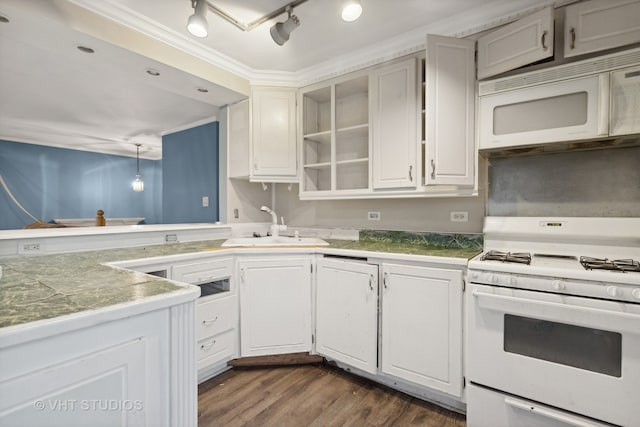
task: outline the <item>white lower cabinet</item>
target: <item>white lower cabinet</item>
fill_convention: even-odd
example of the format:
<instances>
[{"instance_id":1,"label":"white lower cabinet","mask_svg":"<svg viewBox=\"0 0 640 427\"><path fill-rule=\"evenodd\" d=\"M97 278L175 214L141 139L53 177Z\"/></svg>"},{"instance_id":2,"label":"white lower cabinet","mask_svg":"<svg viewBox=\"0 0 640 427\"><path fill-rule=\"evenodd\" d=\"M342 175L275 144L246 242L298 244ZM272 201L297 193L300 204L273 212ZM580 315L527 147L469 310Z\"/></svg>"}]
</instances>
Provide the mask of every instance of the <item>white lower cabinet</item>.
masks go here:
<instances>
[{"instance_id":1,"label":"white lower cabinet","mask_svg":"<svg viewBox=\"0 0 640 427\"><path fill-rule=\"evenodd\" d=\"M241 353L242 357L302 352L309 352L311 348L311 256L297 257L293 256L273 258L265 256L258 259L240 259L238 263L241 307L240 318L241 340Z\"/></svg>"},{"instance_id":2,"label":"white lower cabinet","mask_svg":"<svg viewBox=\"0 0 640 427\"><path fill-rule=\"evenodd\" d=\"M462 396L462 271L446 269L383 263L382 267L383 283L381 294L381 372L458 397Z\"/></svg>"},{"instance_id":3,"label":"white lower cabinet","mask_svg":"<svg viewBox=\"0 0 640 427\"><path fill-rule=\"evenodd\" d=\"M331 359L345 363L375 375L377 367L377 317L378 295L378 266L365 263L324 258L318 260L316 280L316 352Z\"/></svg>"},{"instance_id":4,"label":"white lower cabinet","mask_svg":"<svg viewBox=\"0 0 640 427\"><path fill-rule=\"evenodd\" d=\"M172 268L172 279L199 286L201 290L201 294L196 304L196 345L195 350L198 374L198 378L200 382L227 369L226 362L238 356L238 302L233 275L234 258L228 256L224 257L199 257L174 264Z\"/></svg>"},{"instance_id":5,"label":"white lower cabinet","mask_svg":"<svg viewBox=\"0 0 640 427\"><path fill-rule=\"evenodd\" d=\"M0 426L7 426L193 426L197 426L197 391L193 348L194 338L194 300L169 307L136 314L143 306L132 305L128 307L77 314L75 318L21 325L19 333L8 330L0 338Z\"/></svg>"},{"instance_id":6,"label":"white lower cabinet","mask_svg":"<svg viewBox=\"0 0 640 427\"><path fill-rule=\"evenodd\" d=\"M458 400L462 395L463 386L462 363L462 300L463 268L451 269L383 262L379 265L343 259L322 258L317 261L316 290L316 353L371 374L384 383L402 383L414 389L435 390ZM378 286L378 270L383 282Z\"/></svg>"}]
</instances>

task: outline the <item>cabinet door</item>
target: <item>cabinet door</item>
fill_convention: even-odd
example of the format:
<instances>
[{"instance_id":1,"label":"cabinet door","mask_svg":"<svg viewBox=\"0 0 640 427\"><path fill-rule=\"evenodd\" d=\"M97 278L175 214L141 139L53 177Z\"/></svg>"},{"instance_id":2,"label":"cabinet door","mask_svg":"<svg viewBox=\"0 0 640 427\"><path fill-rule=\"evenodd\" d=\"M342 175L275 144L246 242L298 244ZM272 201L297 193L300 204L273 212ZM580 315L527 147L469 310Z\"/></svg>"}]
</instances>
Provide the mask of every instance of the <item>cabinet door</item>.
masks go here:
<instances>
[{"instance_id":1,"label":"cabinet door","mask_svg":"<svg viewBox=\"0 0 640 427\"><path fill-rule=\"evenodd\" d=\"M469 40L427 35L425 100L426 104L426 121L425 184L430 185L447 184L451 185L472 186L475 180L474 174L476 161L474 136L475 120L475 110L474 105L475 91L474 42Z\"/></svg>"},{"instance_id":2,"label":"cabinet door","mask_svg":"<svg viewBox=\"0 0 640 427\"><path fill-rule=\"evenodd\" d=\"M249 117L249 101L247 100L228 106L228 175L230 178L237 177L249 177L250 153L249 154L250 137L249 126L250 122Z\"/></svg>"},{"instance_id":3,"label":"cabinet door","mask_svg":"<svg viewBox=\"0 0 640 427\"><path fill-rule=\"evenodd\" d=\"M592 0L567 6L565 12L564 56L569 57L612 48L633 43L640 42L640 0Z\"/></svg>"},{"instance_id":4,"label":"cabinet door","mask_svg":"<svg viewBox=\"0 0 640 427\"><path fill-rule=\"evenodd\" d=\"M373 189L396 188L416 188L417 178L417 146L418 142L417 131L417 102L416 59L411 59L380 68L372 74L372 78L373 144Z\"/></svg>"},{"instance_id":5,"label":"cabinet door","mask_svg":"<svg viewBox=\"0 0 640 427\"><path fill-rule=\"evenodd\" d=\"M382 265L383 276L382 299L382 326L381 330L382 342L381 368L384 373L459 397L462 391L462 271L391 264Z\"/></svg>"},{"instance_id":6,"label":"cabinet door","mask_svg":"<svg viewBox=\"0 0 640 427\"><path fill-rule=\"evenodd\" d=\"M316 289L316 351L320 354L370 373L375 374L377 363L377 303L378 289L377 282L378 270L376 265L327 259L320 259L317 264Z\"/></svg>"},{"instance_id":7,"label":"cabinet door","mask_svg":"<svg viewBox=\"0 0 640 427\"><path fill-rule=\"evenodd\" d=\"M244 260L239 261L240 282L240 294L241 356L252 356L311 351L311 262L309 258L278 259Z\"/></svg>"},{"instance_id":8,"label":"cabinet door","mask_svg":"<svg viewBox=\"0 0 640 427\"><path fill-rule=\"evenodd\" d=\"M505 26L478 39L478 79L482 79L532 63L553 56L554 38L554 25L553 8L549 7Z\"/></svg>"},{"instance_id":9,"label":"cabinet door","mask_svg":"<svg viewBox=\"0 0 640 427\"><path fill-rule=\"evenodd\" d=\"M254 181L287 182L297 182L296 106L296 89L280 88L252 88L251 129L251 157L253 162L250 179Z\"/></svg>"}]
</instances>

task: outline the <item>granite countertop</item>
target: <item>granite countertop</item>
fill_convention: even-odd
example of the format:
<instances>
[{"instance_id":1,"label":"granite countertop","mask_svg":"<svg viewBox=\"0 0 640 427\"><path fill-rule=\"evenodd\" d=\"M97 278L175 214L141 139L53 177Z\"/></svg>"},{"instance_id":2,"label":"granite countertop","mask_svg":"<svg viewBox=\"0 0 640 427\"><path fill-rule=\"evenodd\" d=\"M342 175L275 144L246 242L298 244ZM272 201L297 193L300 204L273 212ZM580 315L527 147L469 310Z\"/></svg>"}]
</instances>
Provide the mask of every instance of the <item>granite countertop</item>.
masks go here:
<instances>
[{"instance_id":1,"label":"granite countertop","mask_svg":"<svg viewBox=\"0 0 640 427\"><path fill-rule=\"evenodd\" d=\"M211 249L220 249L224 240L206 241L157 245L129 248L10 258L0 260L3 267L3 275L0 281L0 328L90 310L95 310L123 303L132 303L151 297L185 289L174 282L138 272L111 267L103 264L112 262L199 252ZM382 232L361 232L360 241L328 240L331 249L366 251L469 259L482 250L482 236L424 233Z\"/></svg>"}]
</instances>

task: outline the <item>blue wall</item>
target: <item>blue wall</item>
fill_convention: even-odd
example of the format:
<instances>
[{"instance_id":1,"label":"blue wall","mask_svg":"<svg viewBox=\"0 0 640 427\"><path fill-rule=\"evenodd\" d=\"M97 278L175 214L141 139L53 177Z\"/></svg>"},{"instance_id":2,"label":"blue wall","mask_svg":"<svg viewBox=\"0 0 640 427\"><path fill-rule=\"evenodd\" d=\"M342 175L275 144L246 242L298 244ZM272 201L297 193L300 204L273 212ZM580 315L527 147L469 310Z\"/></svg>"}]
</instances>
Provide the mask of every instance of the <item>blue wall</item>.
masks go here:
<instances>
[{"instance_id":1,"label":"blue wall","mask_svg":"<svg viewBox=\"0 0 640 427\"><path fill-rule=\"evenodd\" d=\"M213 222L217 221L219 217L218 208L218 140L219 122L213 122L201 126L163 136L163 159L162 163L163 197L163 218L166 223L180 223ZM209 196L209 207L202 207L202 196Z\"/></svg>"},{"instance_id":2,"label":"blue wall","mask_svg":"<svg viewBox=\"0 0 640 427\"><path fill-rule=\"evenodd\" d=\"M48 222L55 218L95 218L97 209L103 209L106 217L145 217L145 223L162 223L162 162L141 159L140 167L145 189L142 193L132 192L131 183L135 177L136 165L135 158L6 141L0 140L0 172L12 193L26 209L41 220ZM34 221L14 204L4 190L0 186L0 229L18 229Z\"/></svg>"}]
</instances>

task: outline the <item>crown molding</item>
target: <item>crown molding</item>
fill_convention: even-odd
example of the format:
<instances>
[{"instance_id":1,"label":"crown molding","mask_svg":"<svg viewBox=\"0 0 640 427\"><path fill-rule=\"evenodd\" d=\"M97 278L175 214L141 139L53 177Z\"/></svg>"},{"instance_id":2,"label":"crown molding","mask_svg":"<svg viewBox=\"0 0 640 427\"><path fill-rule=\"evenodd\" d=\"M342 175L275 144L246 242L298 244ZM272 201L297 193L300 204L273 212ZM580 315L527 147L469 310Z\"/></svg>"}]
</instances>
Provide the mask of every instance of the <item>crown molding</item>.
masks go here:
<instances>
[{"instance_id":1,"label":"crown molding","mask_svg":"<svg viewBox=\"0 0 640 427\"><path fill-rule=\"evenodd\" d=\"M191 38L160 24L114 0L68 0L70 2L155 39L227 71L249 80L251 85L300 87L375 65L424 50L426 34L430 33L447 36L466 37L513 21L548 6L560 7L579 0L549 0L532 5L532 0L516 0L482 9L480 14L476 13L473 17L462 15L418 28L389 39L370 47L363 48L318 64L293 72L262 70L255 70L215 50L194 42Z\"/></svg>"}]
</instances>

